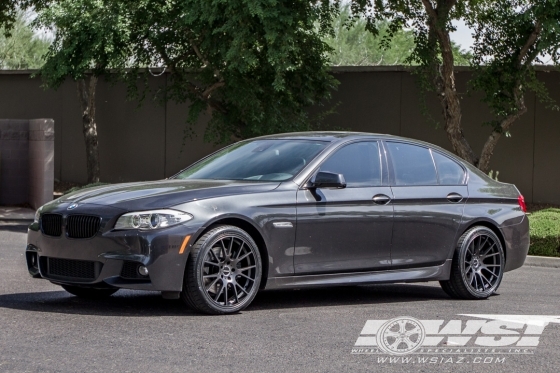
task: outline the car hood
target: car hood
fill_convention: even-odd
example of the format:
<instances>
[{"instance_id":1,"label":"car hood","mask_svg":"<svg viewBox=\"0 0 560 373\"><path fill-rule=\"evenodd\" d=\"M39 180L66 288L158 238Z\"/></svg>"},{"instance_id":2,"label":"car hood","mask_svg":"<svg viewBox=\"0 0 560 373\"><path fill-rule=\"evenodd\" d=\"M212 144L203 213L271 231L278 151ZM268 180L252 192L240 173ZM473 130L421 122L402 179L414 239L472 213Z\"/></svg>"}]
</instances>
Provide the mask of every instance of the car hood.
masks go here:
<instances>
[{"instance_id":1,"label":"car hood","mask_svg":"<svg viewBox=\"0 0 560 373\"><path fill-rule=\"evenodd\" d=\"M279 186L279 182L260 182L209 180L162 180L158 181L107 185L91 188L83 189L61 197L55 202L59 203L67 203L107 205L127 210L137 210L169 207L192 201L229 195L264 192L272 190Z\"/></svg>"}]
</instances>

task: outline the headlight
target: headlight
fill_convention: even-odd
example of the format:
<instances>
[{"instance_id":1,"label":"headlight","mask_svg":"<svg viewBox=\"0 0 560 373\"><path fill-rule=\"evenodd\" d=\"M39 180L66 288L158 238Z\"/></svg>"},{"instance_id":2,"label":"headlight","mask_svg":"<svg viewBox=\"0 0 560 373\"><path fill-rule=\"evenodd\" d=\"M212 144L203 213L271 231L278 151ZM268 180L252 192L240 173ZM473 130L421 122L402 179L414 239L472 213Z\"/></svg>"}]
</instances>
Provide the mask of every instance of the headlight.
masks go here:
<instances>
[{"instance_id":1,"label":"headlight","mask_svg":"<svg viewBox=\"0 0 560 373\"><path fill-rule=\"evenodd\" d=\"M119 217L119 218L115 225L114 229L154 229L168 227L186 222L194 218L190 214L174 210L153 210L151 211L146 211L127 213Z\"/></svg>"}]
</instances>

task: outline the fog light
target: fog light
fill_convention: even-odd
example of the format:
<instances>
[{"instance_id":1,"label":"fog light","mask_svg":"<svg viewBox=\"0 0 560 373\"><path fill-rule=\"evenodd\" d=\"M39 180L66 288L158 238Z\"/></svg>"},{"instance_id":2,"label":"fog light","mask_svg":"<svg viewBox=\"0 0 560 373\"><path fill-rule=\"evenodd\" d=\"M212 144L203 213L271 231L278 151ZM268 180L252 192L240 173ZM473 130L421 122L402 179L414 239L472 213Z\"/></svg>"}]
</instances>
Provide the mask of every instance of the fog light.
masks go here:
<instances>
[{"instance_id":1,"label":"fog light","mask_svg":"<svg viewBox=\"0 0 560 373\"><path fill-rule=\"evenodd\" d=\"M147 276L148 275L148 271L147 267L143 266L139 266L138 269L139 274L143 276Z\"/></svg>"}]
</instances>

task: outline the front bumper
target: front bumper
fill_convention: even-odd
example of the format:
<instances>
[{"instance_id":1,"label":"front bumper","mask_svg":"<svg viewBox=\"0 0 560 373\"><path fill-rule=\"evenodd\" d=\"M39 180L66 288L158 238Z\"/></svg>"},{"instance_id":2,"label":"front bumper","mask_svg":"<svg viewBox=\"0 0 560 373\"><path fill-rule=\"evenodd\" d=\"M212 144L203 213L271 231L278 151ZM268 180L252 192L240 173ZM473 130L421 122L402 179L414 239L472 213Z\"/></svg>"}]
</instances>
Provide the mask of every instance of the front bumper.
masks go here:
<instances>
[{"instance_id":1,"label":"front bumper","mask_svg":"<svg viewBox=\"0 0 560 373\"><path fill-rule=\"evenodd\" d=\"M103 288L111 287L132 289L177 292L182 290L184 272L188 256L196 234L200 227L192 225L182 225L151 231L139 231L135 230L117 231L101 228L94 237L86 239L76 239L68 238L63 224L62 234L58 237L52 237L42 233L37 222L29 226L26 253L28 270L33 277L47 279L54 283L88 287ZM144 265L148 270L148 276L139 275L137 268ZM189 242L180 254L181 248L187 236L190 236ZM112 218L107 218L108 222L104 227L110 227Z\"/></svg>"}]
</instances>

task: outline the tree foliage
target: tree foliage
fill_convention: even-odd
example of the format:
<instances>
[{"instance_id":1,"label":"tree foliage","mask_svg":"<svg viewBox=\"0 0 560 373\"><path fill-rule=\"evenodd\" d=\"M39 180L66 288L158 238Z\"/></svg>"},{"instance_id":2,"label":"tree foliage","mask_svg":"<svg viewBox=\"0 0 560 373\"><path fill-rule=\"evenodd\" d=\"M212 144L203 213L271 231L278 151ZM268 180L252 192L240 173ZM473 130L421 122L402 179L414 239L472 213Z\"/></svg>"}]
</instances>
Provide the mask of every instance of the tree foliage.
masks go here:
<instances>
[{"instance_id":1,"label":"tree foliage","mask_svg":"<svg viewBox=\"0 0 560 373\"><path fill-rule=\"evenodd\" d=\"M351 4L352 14L364 16L367 20L366 29L374 35L380 35L378 21L382 19L390 20L387 32L384 36L384 43L389 44L391 39L402 29L411 29L414 34L415 47L408 61L418 64L419 81L424 92L435 92L441 104L445 131L455 153L484 171L488 171L492 154L499 139L503 133L508 134L512 125L525 111L525 93L529 90L536 92L540 100L551 104L551 99L542 83L536 79L534 64L542 61L548 55L556 66L560 47L560 1L553 0L355 0ZM471 65L475 71L470 87L483 93L483 102L487 103L493 114L490 133L479 155L475 153L464 133L461 123L462 116L460 98L455 85L454 68L457 64L450 35L455 29L452 23L456 20L463 20L474 29L475 45L472 52Z\"/></svg>"},{"instance_id":2,"label":"tree foliage","mask_svg":"<svg viewBox=\"0 0 560 373\"><path fill-rule=\"evenodd\" d=\"M50 40L46 37L37 36L26 20L26 13L20 11L11 25L8 33L6 28L0 28L0 69L36 69L41 67L44 61L43 57L46 53L50 44Z\"/></svg>"},{"instance_id":3,"label":"tree foliage","mask_svg":"<svg viewBox=\"0 0 560 373\"><path fill-rule=\"evenodd\" d=\"M503 134L509 135L513 123L526 112L525 96L528 91L534 92L539 100L554 109L558 109L548 92L543 82L537 79L535 64L550 63L557 66L560 61L560 0L484 0L476 3L471 9L467 9L466 19L474 31L475 42L473 48L474 55L473 66L475 77L472 82L472 86L483 93L483 101L488 104L494 118L489 124L492 132L485 144L479 162L479 167L487 169L496 143Z\"/></svg>"},{"instance_id":4,"label":"tree foliage","mask_svg":"<svg viewBox=\"0 0 560 373\"><path fill-rule=\"evenodd\" d=\"M349 4L343 4L332 25L332 34L324 39L333 50L329 55L331 64L335 66L353 66L360 65L364 66L379 65L418 65L418 61L412 60L411 56L415 49L415 40L414 33L411 29L405 28L395 30L393 35L389 37L389 21L382 18L375 20L376 35L366 31L367 19L361 15L352 16ZM453 54L457 65L465 66L469 65L471 56L469 52L462 50L458 44L452 42Z\"/></svg>"},{"instance_id":5,"label":"tree foliage","mask_svg":"<svg viewBox=\"0 0 560 373\"><path fill-rule=\"evenodd\" d=\"M152 72L148 67L161 67L169 74L167 82L158 87L159 97L179 103L189 102L188 123L193 124L204 111L212 115L206 131L207 138L217 142L227 142L234 138L244 138L270 133L312 129L306 108L319 104L328 98L336 83L329 73L327 53L331 50L321 38L326 28L316 28L317 22L324 24L329 20L321 5L303 0L284 2L273 0L242 0L238 1L210 0L62 0L40 13L39 25L58 29L42 73L48 85L56 87L68 76L78 79L89 71L96 75L101 75L113 69L121 79L128 83L131 96L143 98L147 93L147 85L138 86L138 77L143 76L145 83Z\"/></svg>"}]
</instances>

